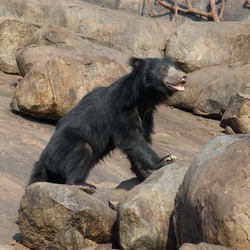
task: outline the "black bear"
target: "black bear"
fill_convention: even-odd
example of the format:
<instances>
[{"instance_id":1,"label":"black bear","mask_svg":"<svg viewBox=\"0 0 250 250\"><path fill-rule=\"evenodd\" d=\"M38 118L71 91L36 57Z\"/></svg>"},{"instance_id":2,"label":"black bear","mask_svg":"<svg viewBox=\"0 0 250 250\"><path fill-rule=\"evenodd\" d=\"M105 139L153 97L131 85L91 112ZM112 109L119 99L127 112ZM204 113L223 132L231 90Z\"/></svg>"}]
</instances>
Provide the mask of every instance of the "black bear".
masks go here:
<instances>
[{"instance_id":1,"label":"black bear","mask_svg":"<svg viewBox=\"0 0 250 250\"><path fill-rule=\"evenodd\" d=\"M167 157L161 158L150 148L151 136L153 129L153 114L157 105L164 102L176 91L183 91L186 80L185 74L181 71L177 70L169 58L157 59L159 58L149 58L143 59L132 57L129 62L133 69L131 73L123 77L107 87L99 87L89 93L80 101L78 105L67 114L59 120L54 133L48 144L42 153L39 160L35 164L29 183L40 182L49 182L65 184L82 185L88 185L85 182L90 170L95 164L112 150L118 148L126 154L131 164L131 168L140 180L146 179L152 171L160 168L165 165L167 160L172 159Z\"/></svg>"}]
</instances>

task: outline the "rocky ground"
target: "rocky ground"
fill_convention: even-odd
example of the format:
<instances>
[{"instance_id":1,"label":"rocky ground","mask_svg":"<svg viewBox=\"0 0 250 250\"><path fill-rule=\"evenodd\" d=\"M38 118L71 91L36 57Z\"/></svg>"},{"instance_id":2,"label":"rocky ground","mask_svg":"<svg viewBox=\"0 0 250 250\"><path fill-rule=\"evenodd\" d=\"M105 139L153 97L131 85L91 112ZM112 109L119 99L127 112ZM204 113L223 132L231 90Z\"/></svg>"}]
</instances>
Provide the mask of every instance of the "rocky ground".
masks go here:
<instances>
[{"instance_id":1,"label":"rocky ground","mask_svg":"<svg viewBox=\"0 0 250 250\"><path fill-rule=\"evenodd\" d=\"M11 241L19 239L19 231L17 222L19 205L22 196L32 168L33 164L38 158L54 130L54 124L43 122L14 114L10 109L9 105L13 94L13 88L10 86L15 83L21 76L9 75L0 73L0 181L0 218L1 222L0 235L0 244L9 244ZM180 159L183 159L191 162L203 146L222 130L219 126L219 121L202 118L180 110L165 106L161 106L158 110L156 114L154 142L153 146L158 153L163 156L169 153L174 154ZM89 182L97 186L97 191L94 195L106 203L108 203L109 195L118 184L123 181L134 177L129 168L129 164L123 155L117 151L113 153L97 166L93 170L88 179Z\"/></svg>"},{"instance_id":2,"label":"rocky ground","mask_svg":"<svg viewBox=\"0 0 250 250\"><path fill-rule=\"evenodd\" d=\"M123 206L118 207L120 227L120 241L122 247L131 243L131 249L137 249L136 242L140 242L140 234L149 231L149 241L144 237L143 241L146 246L159 243L158 239L167 240L174 244L170 235L166 238L158 233L171 228L168 212L172 213L173 205L179 227L186 230L176 232L178 245L187 242L198 243L202 241L216 243L236 249L249 249L249 166L248 162L249 150L248 138L221 136L211 139L223 131L218 120L206 119L178 109L188 110L194 114L222 120L222 126L229 132L249 132L250 93L249 4L244 0L239 1L227 0L222 20L231 22L182 22L186 20L197 20L191 15L179 15L177 22L168 22L173 19L173 14L152 1L57 0L51 1L40 1L0 0L0 223L0 250L13 249L13 243L18 250L22 246L14 243L20 239L18 223L18 211L32 168L55 129L55 123L40 120L12 112L10 105L15 110L37 117L51 118L60 117L73 107L85 94L98 85L107 85L128 72L127 61L131 55L139 57L154 57L171 56L187 74L188 80L185 91L175 94L167 104L171 106L160 106L155 116L155 133L153 137L153 148L161 156L174 153L180 161L158 171L154 189L150 187L150 177L143 185L139 185L125 196L113 189L122 182L118 191L131 188L139 182L131 171L125 156L118 151L113 152L93 169L87 181L97 187L97 191L92 195L106 204L118 205L117 196L124 198ZM23 199L20 219L22 227L29 232L24 234L28 240L44 247L44 239L39 243L40 230L38 235L30 233L36 227L32 220L27 220L28 224L22 223L22 218L26 219L25 211L30 218L34 207L25 206ZM195 180L193 186L189 186L188 191L195 193L194 204L188 210L185 205L193 203L184 199L185 184L178 192L179 201L174 204L174 199L185 169L194 161L187 174L184 182L190 184L190 179ZM137 208L140 200L157 216L151 214L152 222L145 212L137 218L145 224L141 228L137 224L133 227L129 216L125 215L126 206L136 211L146 210ZM207 11L208 0L202 0L192 4L194 8ZM211 165L198 165L204 162L193 160L198 153L198 159L209 159ZM207 232L213 231L215 235L207 237L201 227L206 227L211 222ZM240 139L244 142L228 147L228 141ZM137 204L126 204L133 199L127 198L131 193ZM140 188L147 197L136 197ZM164 204L164 223L159 205ZM203 169L203 179L194 171ZM161 202L171 191L175 193L165 201ZM190 239L183 236L186 232L192 232ZM144 198L149 198L158 209L152 209L153 205ZM139 228L139 236L134 234L133 228ZM58 188L64 190L73 188L62 185ZM55 197L61 196L53 186ZM187 212L183 219L178 215L183 215L182 208ZM101 208L96 217L105 214ZM187 4L185 0L179 0L179 5ZM17 84L21 78L21 74L24 78L21 84ZM90 196L79 201L92 200ZM150 223L155 223L159 226L152 227ZM48 230L46 216L45 231ZM64 244L66 239L61 239L60 243ZM207 210L208 216L202 217ZM221 234L215 229L221 228ZM40 206L42 212L47 210ZM217 3L218 11L221 3ZM209 146L201 150L205 144ZM157 232L154 236L152 228ZM235 129L234 124L240 127Z\"/></svg>"}]
</instances>

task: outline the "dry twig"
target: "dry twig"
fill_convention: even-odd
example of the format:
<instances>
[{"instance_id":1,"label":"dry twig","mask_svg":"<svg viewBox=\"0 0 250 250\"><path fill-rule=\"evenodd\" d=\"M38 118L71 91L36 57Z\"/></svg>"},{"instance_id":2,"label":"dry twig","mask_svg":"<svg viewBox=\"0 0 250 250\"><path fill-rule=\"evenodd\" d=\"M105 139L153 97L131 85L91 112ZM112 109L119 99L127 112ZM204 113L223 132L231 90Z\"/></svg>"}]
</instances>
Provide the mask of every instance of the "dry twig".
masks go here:
<instances>
[{"instance_id":1,"label":"dry twig","mask_svg":"<svg viewBox=\"0 0 250 250\"><path fill-rule=\"evenodd\" d=\"M178 13L178 0L175 0L175 6L174 4L175 10L175 18L177 21Z\"/></svg>"},{"instance_id":2,"label":"dry twig","mask_svg":"<svg viewBox=\"0 0 250 250\"><path fill-rule=\"evenodd\" d=\"M218 15L218 12L216 6L215 0L210 0L211 11L210 12L206 12L192 7L192 5L190 2L190 0L186 0L186 2L187 10L186 8L182 8L178 6L178 0L174 0L174 4L167 3L166 1L160 0L155 0L159 3L166 8L175 12L175 17L177 16L178 12L178 11L184 13L191 13L195 14L208 18L213 18L213 20L218 22L221 20L225 6L225 1L227 0L222 0L221 7L221 8ZM248 0L246 1L250 2L250 0Z\"/></svg>"}]
</instances>

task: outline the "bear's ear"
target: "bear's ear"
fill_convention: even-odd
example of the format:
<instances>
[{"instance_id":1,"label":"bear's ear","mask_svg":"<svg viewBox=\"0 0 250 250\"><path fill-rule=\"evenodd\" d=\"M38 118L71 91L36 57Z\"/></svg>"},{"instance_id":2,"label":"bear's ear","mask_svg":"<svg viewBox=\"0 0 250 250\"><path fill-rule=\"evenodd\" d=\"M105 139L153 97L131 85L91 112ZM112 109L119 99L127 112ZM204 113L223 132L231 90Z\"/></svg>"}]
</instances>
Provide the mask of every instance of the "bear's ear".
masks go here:
<instances>
[{"instance_id":1,"label":"bear's ear","mask_svg":"<svg viewBox=\"0 0 250 250\"><path fill-rule=\"evenodd\" d=\"M133 57L132 56L129 60L129 65L133 67L133 70L137 71L138 70L142 68L142 66L143 68L146 62L144 59Z\"/></svg>"}]
</instances>

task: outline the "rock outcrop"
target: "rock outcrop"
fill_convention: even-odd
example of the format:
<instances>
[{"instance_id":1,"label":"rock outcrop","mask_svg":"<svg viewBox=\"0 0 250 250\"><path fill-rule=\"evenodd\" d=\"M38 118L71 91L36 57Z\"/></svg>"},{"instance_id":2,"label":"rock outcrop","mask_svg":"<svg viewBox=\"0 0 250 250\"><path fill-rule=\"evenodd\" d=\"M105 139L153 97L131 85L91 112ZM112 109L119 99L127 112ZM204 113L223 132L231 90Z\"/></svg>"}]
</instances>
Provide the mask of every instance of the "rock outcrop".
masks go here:
<instances>
[{"instance_id":1,"label":"rock outcrop","mask_svg":"<svg viewBox=\"0 0 250 250\"><path fill-rule=\"evenodd\" d=\"M87 93L99 85L106 86L126 73L123 67L116 62L106 57L96 56L91 56L73 51L59 49L48 46L34 46L28 47L21 51L17 57L18 66L24 78L17 86L11 103L12 109L40 118L56 120L71 110L80 100Z\"/></svg>"},{"instance_id":2,"label":"rock outcrop","mask_svg":"<svg viewBox=\"0 0 250 250\"><path fill-rule=\"evenodd\" d=\"M249 214L250 208L250 194L249 190L250 164L250 139L249 135L237 135L231 136L223 135L215 138L208 144L204 148L198 155L188 170L183 182L178 192L176 197L174 213L175 229L177 240L179 246L186 242L195 243L204 242L221 245L235 249L250 249L250 243L249 239L250 233L250 218Z\"/></svg>"},{"instance_id":3,"label":"rock outcrop","mask_svg":"<svg viewBox=\"0 0 250 250\"><path fill-rule=\"evenodd\" d=\"M18 50L21 49L25 46L26 42L34 32L40 28L40 26L36 24L12 17L0 17L0 71L16 74L19 73L15 57Z\"/></svg>"},{"instance_id":4,"label":"rock outcrop","mask_svg":"<svg viewBox=\"0 0 250 250\"><path fill-rule=\"evenodd\" d=\"M228 106L222 118L220 123L221 127L225 128L230 127L233 131L235 133L240 133L238 134L245 133L250 133L250 95L245 95L238 93L237 94L233 96L230 98Z\"/></svg>"},{"instance_id":5,"label":"rock outcrop","mask_svg":"<svg viewBox=\"0 0 250 250\"><path fill-rule=\"evenodd\" d=\"M156 172L141 184L135 187L127 193L120 202L118 208L119 239L122 249L175 249L175 239L173 231L172 213L174 206L174 198L189 165L185 162L178 160L174 163L166 166Z\"/></svg>"},{"instance_id":6,"label":"rock outcrop","mask_svg":"<svg viewBox=\"0 0 250 250\"><path fill-rule=\"evenodd\" d=\"M119 12L90 4L82 1L68 0L56 0L52 1L46 0L42 2L39 0L26 1L12 0L1 0L0 14L7 16L13 16L23 18L28 21L35 22L42 24L50 24L71 29L94 42L103 44L105 46L119 49L129 54L144 57L161 57L164 53L166 41L178 25L161 20L155 19L150 19L119 11Z\"/></svg>"},{"instance_id":7,"label":"rock outcrop","mask_svg":"<svg viewBox=\"0 0 250 250\"><path fill-rule=\"evenodd\" d=\"M182 109L191 111L195 114L204 116L214 118L220 119L227 108L230 98L239 92L245 94L250 94L249 82L250 76L250 63L233 63L235 64L224 65L209 67L187 74L188 79L188 83L184 92L173 95L169 101L168 104Z\"/></svg>"},{"instance_id":8,"label":"rock outcrop","mask_svg":"<svg viewBox=\"0 0 250 250\"><path fill-rule=\"evenodd\" d=\"M26 246L32 249L81 249L101 243L107 243L111 241L111 235L112 227L115 221L116 213L103 203L87 194L78 188L70 186L64 185L44 183L35 183L27 188L25 193L22 199L19 214L20 230L23 241Z\"/></svg>"},{"instance_id":9,"label":"rock outcrop","mask_svg":"<svg viewBox=\"0 0 250 250\"><path fill-rule=\"evenodd\" d=\"M63 0L49 1L44 1L42 5L38 0L23 2L16 0L1 0L0 13L4 16L13 16L4 18L3 24L7 23L16 35L23 33L21 43L13 44L10 36L4 36L1 47L8 52L8 59L2 63L2 68L17 73L15 58L16 51L31 45L44 45L70 51L72 50L81 54L93 57L102 56L118 63L128 72L127 61L131 55L147 57L159 57L165 54L171 56L184 68L188 71L203 68L188 75L187 91L183 93L177 93L169 104L188 110L193 110L194 114L204 115L215 118L221 118L226 108L230 97L238 92L245 94L250 94L247 86L249 77L249 64L243 65L232 62L249 61L250 56L249 43L249 23L245 22L206 23L185 22L184 24L167 22L157 19L144 18L120 11L104 8L81 1L76 2ZM63 106L50 100L49 105L53 103L54 107L40 112L39 108L45 104L39 102L37 95L33 104L23 104L21 100L13 102L14 109L39 117L50 119L55 114L54 119L57 119L76 104L71 102ZM54 66L54 71L61 72L61 67ZM20 92L16 91L16 99L21 99ZM106 85L105 81L99 81L97 85ZM72 77L78 74L72 74L71 81L79 81ZM86 92L80 91L77 98ZM111 73L114 77L119 75L114 74L115 70ZM40 79L29 79L35 82ZM108 2L113 6L114 2ZM39 58L39 54L34 57ZM34 103L34 108L30 108ZM70 89L64 91L70 92ZM212 65L220 65L210 67Z\"/></svg>"},{"instance_id":10,"label":"rock outcrop","mask_svg":"<svg viewBox=\"0 0 250 250\"><path fill-rule=\"evenodd\" d=\"M186 72L190 72L207 67L217 65L229 64L242 61L248 62L250 57L249 43L250 35L250 22L241 23L221 22L220 24L213 22L209 23L201 22L186 22L178 27L167 43L166 50L166 54L179 63ZM178 50L172 49L176 47L180 48Z\"/></svg>"},{"instance_id":11,"label":"rock outcrop","mask_svg":"<svg viewBox=\"0 0 250 250\"><path fill-rule=\"evenodd\" d=\"M250 226L249 215L249 161L249 135L220 136L215 138L203 149L190 167L191 162L204 144L221 131L218 120L210 120L167 106L160 107L155 116L155 132L152 145L159 155L174 154L179 158L175 163L156 171L144 182L139 184L129 169L129 162L119 151L115 151L92 169L88 179L98 190L90 196L76 187L46 183L37 183L24 190L33 165L56 127L26 116L17 116L15 112L44 119L56 120L69 111L84 95L97 86L106 86L130 71L127 61L130 56L151 57L172 56L177 63L189 73L185 92L174 94L167 104L210 118L222 119L221 125L237 133L249 133L249 83L250 75L249 22L189 22L181 23L187 19L198 20L205 19L198 16L178 13L177 22L165 21L173 18L173 13L159 5L152 5L154 1L108 0L43 0L0 0L0 163L0 209L1 219L0 241L6 243L11 239L20 240L16 222L20 199L23 193L19 216L20 231L25 245L33 249L109 249L115 248L130 249L161 249L176 250L177 246L181 249L249 249ZM249 4L244 1L227 0L222 20L250 20ZM192 6L208 12L208 0L192 1ZM179 5L187 4L185 0L178 0ZM8 108L12 97L12 112ZM108 207L108 198L111 206L117 213ZM217 7L221 5L221 1L217 1ZM153 17L147 18L138 15Z\"/></svg>"},{"instance_id":12,"label":"rock outcrop","mask_svg":"<svg viewBox=\"0 0 250 250\"><path fill-rule=\"evenodd\" d=\"M223 246L215 245L204 243L203 242L198 244L197 245L189 243L186 243L182 245L179 249L180 250L231 250L233 249L229 248Z\"/></svg>"},{"instance_id":13,"label":"rock outcrop","mask_svg":"<svg viewBox=\"0 0 250 250\"><path fill-rule=\"evenodd\" d=\"M65 50L71 50L76 51L79 53L87 54L90 56L103 56L115 61L122 65L128 71L130 71L130 67L128 65L128 60L129 54L124 52L119 49L111 48L101 44L101 42L95 42L90 39L84 37L80 34L76 33L69 29L53 25L44 25L34 33L32 35L27 41L25 47L31 46L32 45L36 45L49 46Z\"/></svg>"},{"instance_id":14,"label":"rock outcrop","mask_svg":"<svg viewBox=\"0 0 250 250\"><path fill-rule=\"evenodd\" d=\"M155 1L127 0L82 0L84 1L97 4L103 6L114 9L120 9L124 10L128 12L133 12L138 14L138 15L157 18L161 18L167 21L175 20L174 12L167 9L163 7ZM231 0L227 0L226 7L223 13L222 20L225 21L250 21L249 5L244 0L240 1ZM180 12L176 20L180 22L187 20L200 21L207 21L207 18L194 14ZM192 7L201 11L205 12L210 11L211 6L209 5L208 0L200 0L198 1L191 1ZM186 6L186 0L178 0L178 5L183 8ZM216 1L216 7L221 10L221 1Z\"/></svg>"}]
</instances>

